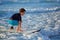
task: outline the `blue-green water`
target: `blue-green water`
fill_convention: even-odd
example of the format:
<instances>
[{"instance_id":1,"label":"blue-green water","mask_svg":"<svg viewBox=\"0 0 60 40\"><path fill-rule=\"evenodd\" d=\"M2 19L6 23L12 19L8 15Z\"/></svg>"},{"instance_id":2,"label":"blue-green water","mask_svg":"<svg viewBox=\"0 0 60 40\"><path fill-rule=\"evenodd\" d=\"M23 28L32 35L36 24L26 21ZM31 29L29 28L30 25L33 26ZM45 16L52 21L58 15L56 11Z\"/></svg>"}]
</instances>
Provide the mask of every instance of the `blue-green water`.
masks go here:
<instances>
[{"instance_id":1,"label":"blue-green water","mask_svg":"<svg viewBox=\"0 0 60 40\"><path fill-rule=\"evenodd\" d=\"M37 33L33 33L29 35L25 35L17 33L1 32L0 31L0 35L5 35L2 37L0 37L0 40L60 40L60 0L35 0L37 1L33 0L0 0L0 29L1 29L4 31L3 27L2 29L1 27L1 26L7 28L7 29L12 25L9 25L7 21L13 14L18 12L21 7L22 9L22 7L26 9L26 12L24 16L22 16L22 22L23 20L22 25L22 29L26 31L30 31L34 30L41 29L41 31ZM16 27L15 25L14 27Z\"/></svg>"}]
</instances>

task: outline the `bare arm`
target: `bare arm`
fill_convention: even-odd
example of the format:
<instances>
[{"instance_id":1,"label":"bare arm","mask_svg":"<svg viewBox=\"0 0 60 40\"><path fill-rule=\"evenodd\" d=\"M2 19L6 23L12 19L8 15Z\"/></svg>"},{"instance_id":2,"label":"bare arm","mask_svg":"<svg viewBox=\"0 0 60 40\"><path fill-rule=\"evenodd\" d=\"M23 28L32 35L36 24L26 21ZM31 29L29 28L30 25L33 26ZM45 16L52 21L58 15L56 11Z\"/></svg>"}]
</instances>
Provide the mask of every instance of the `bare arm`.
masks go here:
<instances>
[{"instance_id":1,"label":"bare arm","mask_svg":"<svg viewBox=\"0 0 60 40\"><path fill-rule=\"evenodd\" d=\"M18 27L21 29L22 23L23 22L19 21Z\"/></svg>"}]
</instances>

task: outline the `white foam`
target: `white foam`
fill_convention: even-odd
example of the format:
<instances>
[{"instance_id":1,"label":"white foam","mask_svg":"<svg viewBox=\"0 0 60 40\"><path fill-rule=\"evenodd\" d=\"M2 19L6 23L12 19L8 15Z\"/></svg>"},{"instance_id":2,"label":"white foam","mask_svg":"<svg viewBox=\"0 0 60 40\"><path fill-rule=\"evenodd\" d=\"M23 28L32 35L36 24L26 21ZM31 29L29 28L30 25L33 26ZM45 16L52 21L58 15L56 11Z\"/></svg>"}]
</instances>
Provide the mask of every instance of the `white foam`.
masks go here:
<instances>
[{"instance_id":1,"label":"white foam","mask_svg":"<svg viewBox=\"0 0 60 40\"><path fill-rule=\"evenodd\" d=\"M7 39L9 40L17 40L17 38L13 36L9 38Z\"/></svg>"},{"instance_id":2,"label":"white foam","mask_svg":"<svg viewBox=\"0 0 60 40\"><path fill-rule=\"evenodd\" d=\"M60 8L60 7L55 7L51 8L44 8L40 7L42 8L38 7L40 8L25 8L28 12L39 11L50 11L57 10L59 8ZM1 9L3 11L18 11L20 7L16 8L10 7L11 8Z\"/></svg>"},{"instance_id":3,"label":"white foam","mask_svg":"<svg viewBox=\"0 0 60 40\"><path fill-rule=\"evenodd\" d=\"M40 37L38 37L38 40L42 40L42 38Z\"/></svg>"},{"instance_id":4,"label":"white foam","mask_svg":"<svg viewBox=\"0 0 60 40\"><path fill-rule=\"evenodd\" d=\"M6 31L6 28L4 26L0 26L0 31Z\"/></svg>"},{"instance_id":5,"label":"white foam","mask_svg":"<svg viewBox=\"0 0 60 40\"><path fill-rule=\"evenodd\" d=\"M0 38L6 38L6 35L1 33L0 36Z\"/></svg>"}]
</instances>

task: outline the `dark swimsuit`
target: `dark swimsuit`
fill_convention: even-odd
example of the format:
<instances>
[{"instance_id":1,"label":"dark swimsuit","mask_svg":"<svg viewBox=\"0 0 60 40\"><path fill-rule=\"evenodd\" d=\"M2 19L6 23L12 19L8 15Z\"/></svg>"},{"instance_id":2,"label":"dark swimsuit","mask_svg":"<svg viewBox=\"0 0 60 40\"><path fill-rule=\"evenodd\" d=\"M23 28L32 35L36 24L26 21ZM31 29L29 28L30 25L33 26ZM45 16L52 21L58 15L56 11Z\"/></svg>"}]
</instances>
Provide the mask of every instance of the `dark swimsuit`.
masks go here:
<instances>
[{"instance_id":1,"label":"dark swimsuit","mask_svg":"<svg viewBox=\"0 0 60 40\"><path fill-rule=\"evenodd\" d=\"M12 15L10 19L12 20L9 20L9 24L13 26L18 25L19 20L21 22L22 21L20 13L15 13L17 14Z\"/></svg>"},{"instance_id":2,"label":"dark swimsuit","mask_svg":"<svg viewBox=\"0 0 60 40\"><path fill-rule=\"evenodd\" d=\"M12 16L10 19L18 21L22 21L20 13L17 13L13 15Z\"/></svg>"}]
</instances>

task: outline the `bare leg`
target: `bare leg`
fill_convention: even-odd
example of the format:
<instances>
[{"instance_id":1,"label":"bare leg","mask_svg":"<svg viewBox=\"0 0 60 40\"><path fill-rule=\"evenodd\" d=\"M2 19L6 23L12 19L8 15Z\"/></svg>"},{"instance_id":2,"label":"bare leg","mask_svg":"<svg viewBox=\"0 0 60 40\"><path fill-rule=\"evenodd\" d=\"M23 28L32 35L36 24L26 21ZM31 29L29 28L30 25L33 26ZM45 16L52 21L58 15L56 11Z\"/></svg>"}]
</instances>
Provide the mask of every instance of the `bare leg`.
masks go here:
<instances>
[{"instance_id":1,"label":"bare leg","mask_svg":"<svg viewBox=\"0 0 60 40\"><path fill-rule=\"evenodd\" d=\"M11 32L13 32L14 29L13 26L11 26L8 31Z\"/></svg>"}]
</instances>

